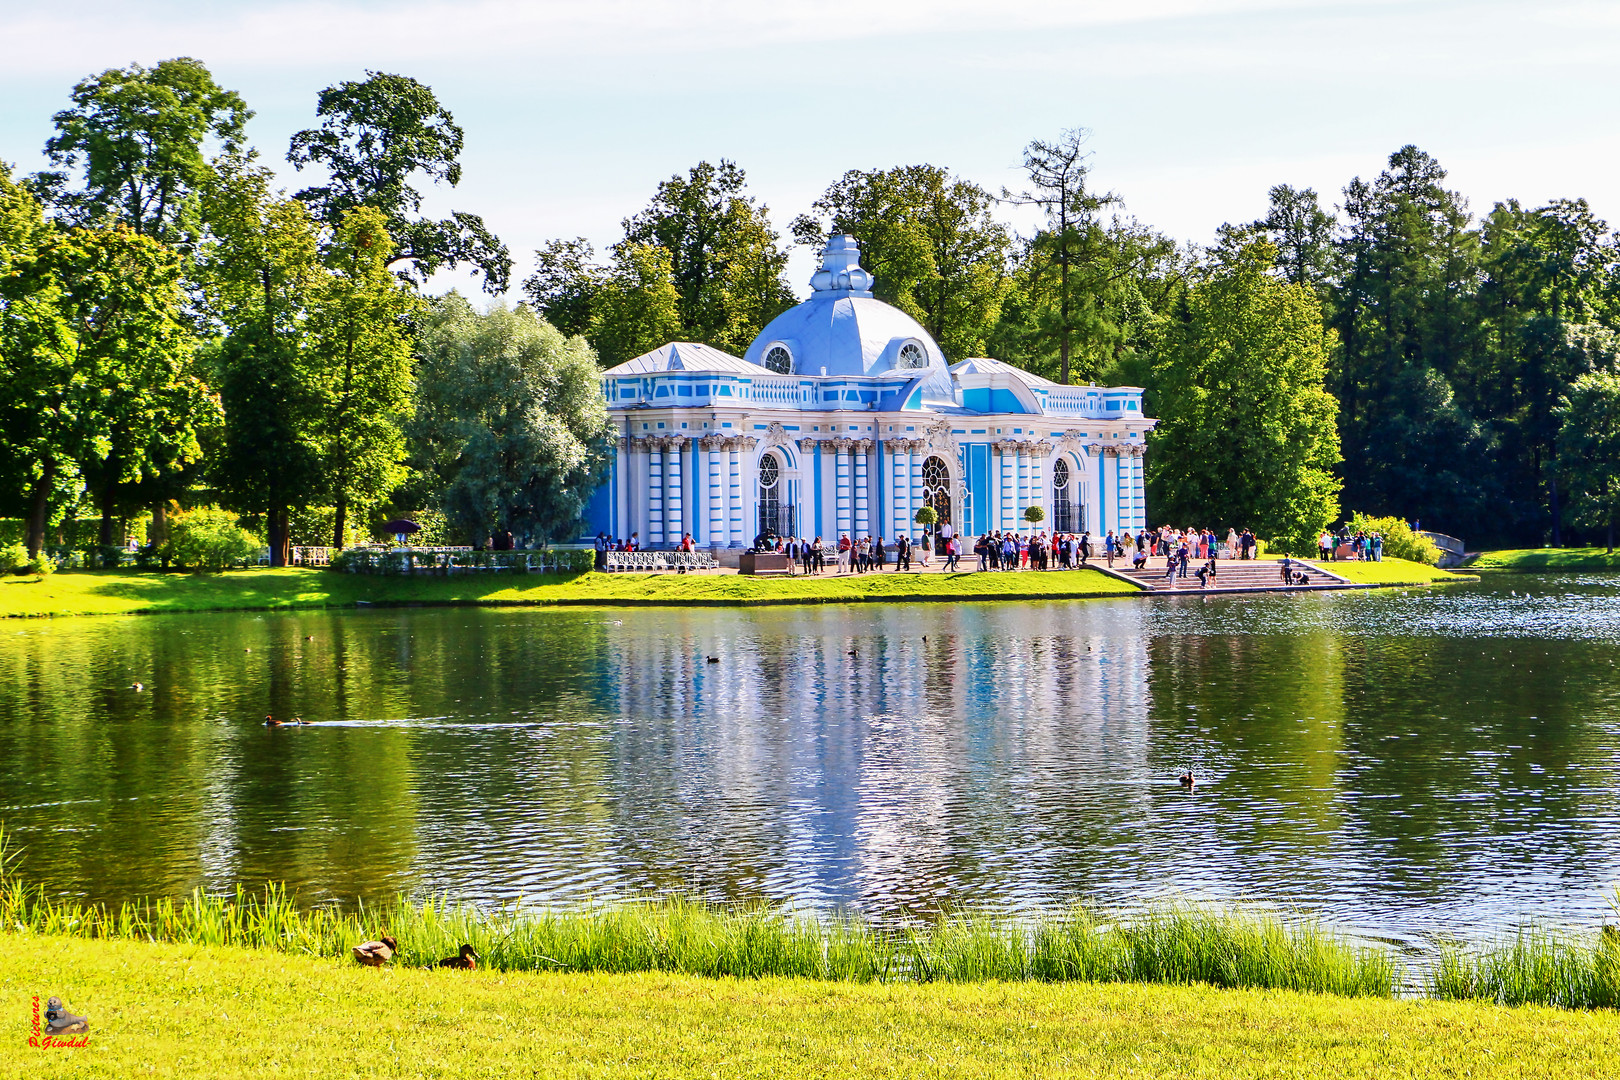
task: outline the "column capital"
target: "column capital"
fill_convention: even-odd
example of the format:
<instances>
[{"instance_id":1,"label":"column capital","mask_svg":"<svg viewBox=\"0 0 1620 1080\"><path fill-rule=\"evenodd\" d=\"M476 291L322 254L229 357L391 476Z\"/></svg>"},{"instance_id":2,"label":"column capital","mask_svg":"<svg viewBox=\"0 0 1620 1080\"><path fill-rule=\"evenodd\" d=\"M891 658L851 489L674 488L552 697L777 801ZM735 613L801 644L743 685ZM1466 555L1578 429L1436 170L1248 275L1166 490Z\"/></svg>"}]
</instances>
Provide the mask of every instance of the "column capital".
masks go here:
<instances>
[{"instance_id":1,"label":"column capital","mask_svg":"<svg viewBox=\"0 0 1620 1080\"><path fill-rule=\"evenodd\" d=\"M684 445L689 440L687 435L676 433L665 436L666 448L672 451L679 452Z\"/></svg>"},{"instance_id":2,"label":"column capital","mask_svg":"<svg viewBox=\"0 0 1620 1080\"><path fill-rule=\"evenodd\" d=\"M829 440L835 452L839 454L847 454L850 450L854 441L848 438L840 437Z\"/></svg>"},{"instance_id":3,"label":"column capital","mask_svg":"<svg viewBox=\"0 0 1620 1080\"><path fill-rule=\"evenodd\" d=\"M699 442L701 448L708 451L715 451L724 449L727 441L726 437L718 433L711 433L703 436Z\"/></svg>"},{"instance_id":4,"label":"column capital","mask_svg":"<svg viewBox=\"0 0 1620 1080\"><path fill-rule=\"evenodd\" d=\"M805 453L809 453L813 452L817 444L818 440L810 437L805 437L798 440L798 446L801 451Z\"/></svg>"},{"instance_id":5,"label":"column capital","mask_svg":"<svg viewBox=\"0 0 1620 1080\"><path fill-rule=\"evenodd\" d=\"M873 451L875 444L872 439L860 439L854 441L854 447L856 451L862 454L869 454Z\"/></svg>"}]
</instances>

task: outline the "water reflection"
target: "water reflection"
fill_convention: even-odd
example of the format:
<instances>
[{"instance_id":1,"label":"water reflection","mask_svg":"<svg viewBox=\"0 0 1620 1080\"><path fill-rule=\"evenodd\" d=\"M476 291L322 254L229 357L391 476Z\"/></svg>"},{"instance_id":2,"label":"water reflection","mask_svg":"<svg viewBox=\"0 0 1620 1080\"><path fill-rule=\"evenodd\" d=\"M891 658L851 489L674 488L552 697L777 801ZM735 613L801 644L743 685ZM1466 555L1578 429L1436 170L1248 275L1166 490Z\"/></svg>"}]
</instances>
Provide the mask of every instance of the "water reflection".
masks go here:
<instances>
[{"instance_id":1,"label":"water reflection","mask_svg":"<svg viewBox=\"0 0 1620 1080\"><path fill-rule=\"evenodd\" d=\"M474 898L575 898L675 889L819 908L854 906L884 917L972 903L1031 909L1079 894L1122 903L1167 894L1293 904L1396 939L1538 917L1594 922L1620 866L1615 849L1620 609L1612 578L1510 579L1434 592L1013 605L602 612L425 610L14 623L0 644L0 817L25 848L21 870L61 894L107 899L285 879L308 901L438 891ZM266 711L315 720L309 729L264 730ZM1204 779L1191 795L1173 781L1189 765Z\"/></svg>"}]
</instances>

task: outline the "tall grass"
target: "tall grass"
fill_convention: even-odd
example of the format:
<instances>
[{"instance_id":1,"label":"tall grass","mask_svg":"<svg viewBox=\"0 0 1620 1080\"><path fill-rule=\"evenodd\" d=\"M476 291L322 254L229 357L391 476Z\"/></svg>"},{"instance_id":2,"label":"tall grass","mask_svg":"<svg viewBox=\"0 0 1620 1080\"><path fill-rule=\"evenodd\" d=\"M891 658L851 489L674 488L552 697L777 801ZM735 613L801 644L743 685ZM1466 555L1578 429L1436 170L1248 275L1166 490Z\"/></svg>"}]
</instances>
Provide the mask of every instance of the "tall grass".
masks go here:
<instances>
[{"instance_id":1,"label":"tall grass","mask_svg":"<svg viewBox=\"0 0 1620 1080\"><path fill-rule=\"evenodd\" d=\"M51 898L12 875L4 831L0 828L0 931L259 948L326 957L346 957L352 946L386 933L397 939L399 964L429 964L470 942L490 969L620 973L656 971L714 977L785 977L854 982L1071 981L1188 984L1275 989L1363 997L1393 997L1403 976L1388 950L1355 946L1316 923L1185 905L1164 907L1108 923L1080 904L1033 920L972 912L914 928L885 928L857 918L798 918L766 906L719 906L681 898L622 902L558 910L513 906L492 911L441 900L392 902L344 911L329 907L303 908L279 886L215 897L198 892L183 901L160 899L107 906ZM1537 1002L1573 1008L1620 1006L1620 939L1606 934L1593 948L1545 934L1526 933L1510 944L1477 954L1447 948L1426 989L1436 998L1483 998L1510 1004Z\"/></svg>"},{"instance_id":2,"label":"tall grass","mask_svg":"<svg viewBox=\"0 0 1620 1080\"><path fill-rule=\"evenodd\" d=\"M1291 926L1270 918L1189 908L1157 910L1132 923L1104 926L1083 906L1031 921L978 913L919 927L889 930L855 918L795 918L768 907L723 907L675 897L560 910L513 907L492 911L437 900L365 907L349 913L330 908L301 909L279 886L215 897L196 893L182 902L164 899L107 907L53 899L11 880L0 891L0 925L12 932L263 948L321 956L345 956L353 945L386 933L398 940L398 963L426 965L468 943L495 969L617 972L657 971L716 977L790 977L851 982L938 981L1118 981L1270 988L1359 996L1391 997L1399 980L1394 963L1380 950L1355 948L1309 922Z\"/></svg>"},{"instance_id":3,"label":"tall grass","mask_svg":"<svg viewBox=\"0 0 1620 1080\"><path fill-rule=\"evenodd\" d=\"M1430 997L1459 1000L1487 1000L1509 1005L1540 1004L1566 1008L1620 1008L1620 935L1606 926L1594 944L1541 928L1526 928L1510 939L1479 951L1466 951L1455 946L1446 947L1428 983Z\"/></svg>"}]
</instances>

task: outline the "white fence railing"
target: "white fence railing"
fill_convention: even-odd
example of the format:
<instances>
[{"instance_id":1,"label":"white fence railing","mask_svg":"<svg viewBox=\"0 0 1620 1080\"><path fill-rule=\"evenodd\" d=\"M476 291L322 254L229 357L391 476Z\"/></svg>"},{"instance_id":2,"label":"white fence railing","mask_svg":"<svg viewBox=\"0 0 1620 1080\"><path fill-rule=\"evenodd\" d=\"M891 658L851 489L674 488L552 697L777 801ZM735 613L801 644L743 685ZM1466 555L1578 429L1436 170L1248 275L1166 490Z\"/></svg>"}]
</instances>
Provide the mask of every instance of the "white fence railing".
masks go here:
<instances>
[{"instance_id":1,"label":"white fence railing","mask_svg":"<svg viewBox=\"0 0 1620 1080\"><path fill-rule=\"evenodd\" d=\"M707 570L717 569L719 564L709 552L654 551L637 551L633 552L605 552L605 569L610 572L627 571Z\"/></svg>"}]
</instances>

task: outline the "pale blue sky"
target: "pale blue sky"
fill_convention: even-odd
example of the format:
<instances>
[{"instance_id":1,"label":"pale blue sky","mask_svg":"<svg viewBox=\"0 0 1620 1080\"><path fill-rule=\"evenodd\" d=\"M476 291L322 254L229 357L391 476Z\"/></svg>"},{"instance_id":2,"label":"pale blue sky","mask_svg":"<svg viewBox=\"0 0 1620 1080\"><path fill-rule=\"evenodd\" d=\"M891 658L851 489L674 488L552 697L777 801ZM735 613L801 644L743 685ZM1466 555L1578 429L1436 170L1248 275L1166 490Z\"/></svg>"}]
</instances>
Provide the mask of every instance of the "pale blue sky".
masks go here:
<instances>
[{"instance_id":1,"label":"pale blue sky","mask_svg":"<svg viewBox=\"0 0 1620 1080\"><path fill-rule=\"evenodd\" d=\"M1071 125L1091 128L1095 180L1123 195L1129 213L1183 240L1206 242L1220 223L1257 217L1273 182L1315 187L1333 202L1350 176L1376 174L1392 149L1411 141L1436 155L1477 212L1510 195L1529 202L1580 194L1620 226L1620 5L1581 2L1224 0L1145 0L1139 3L787 2L602 0L593 3L427 2L423 0L226 3L86 0L68 6L0 0L0 157L30 171L73 82L92 71L179 55L197 56L257 111L249 132L266 159L298 183L282 160L289 134L311 123L316 92L370 68L407 73L431 85L467 131L462 185L430 196L431 209L480 212L512 249L520 279L546 237L585 235L602 247L618 238L620 220L643 205L659 180L704 158L738 160L779 229L844 170L933 161L994 189L1017 184L1021 146ZM800 252L791 275L802 293L810 262Z\"/></svg>"}]
</instances>

